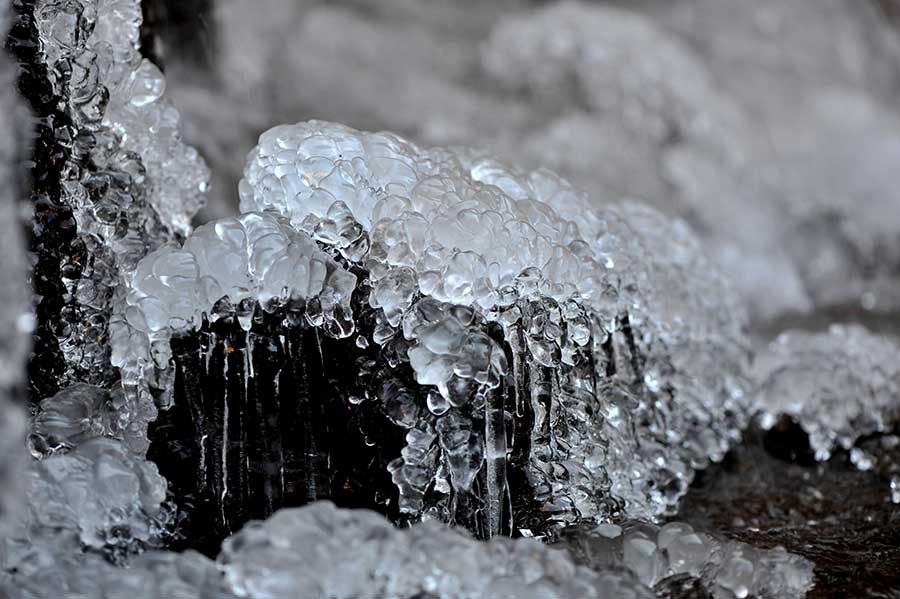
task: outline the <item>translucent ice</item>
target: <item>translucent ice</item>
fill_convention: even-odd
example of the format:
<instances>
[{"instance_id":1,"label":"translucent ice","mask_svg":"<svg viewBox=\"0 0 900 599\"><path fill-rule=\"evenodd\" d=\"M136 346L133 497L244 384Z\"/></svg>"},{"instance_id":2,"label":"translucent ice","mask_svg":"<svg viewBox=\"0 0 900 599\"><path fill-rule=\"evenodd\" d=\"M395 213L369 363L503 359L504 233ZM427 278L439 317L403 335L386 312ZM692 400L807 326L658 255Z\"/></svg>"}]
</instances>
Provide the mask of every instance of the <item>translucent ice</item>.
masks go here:
<instances>
[{"instance_id":1,"label":"translucent ice","mask_svg":"<svg viewBox=\"0 0 900 599\"><path fill-rule=\"evenodd\" d=\"M140 3L132 0L48 0L39 2L35 10L42 49L58 90L77 125L113 142L114 146L94 149L94 157L105 162L104 166L136 167L135 160L139 161L139 172L121 169L140 180L131 182L143 188L143 199L153 209L163 225L181 232L187 232L190 218L200 205L208 174L196 151L182 143L178 131L178 113L164 96L165 80L159 69L139 54L141 15ZM98 206L94 201L78 208L90 210L101 225L110 223L105 217L117 198L106 197Z\"/></svg>"},{"instance_id":2,"label":"translucent ice","mask_svg":"<svg viewBox=\"0 0 900 599\"><path fill-rule=\"evenodd\" d=\"M793 331L782 334L759 359L756 367L759 385L755 398L764 414L763 424L772 425L780 414L791 416L809 434L810 444L818 459L826 460L836 448L850 450L858 439L877 433L887 432L900 424L900 367L897 363L900 347L893 339L871 333L860 325L833 325L827 332L819 333Z\"/></svg>"},{"instance_id":3,"label":"translucent ice","mask_svg":"<svg viewBox=\"0 0 900 599\"><path fill-rule=\"evenodd\" d=\"M673 522L660 526L632 521L621 526L608 524L589 531L571 535L563 541L580 562L599 569L623 566L633 573L645 585L662 589L669 577L684 575L700 579L705 587L718 599L741 598L751 596L778 599L791 599L804 596L813 584L813 564L802 557L789 553L781 547L762 549L695 530L687 523Z\"/></svg>"},{"instance_id":4,"label":"translucent ice","mask_svg":"<svg viewBox=\"0 0 900 599\"><path fill-rule=\"evenodd\" d=\"M84 546L106 551L112 556L124 555L157 542L162 529L167 524L161 505L166 497L166 483L159 475L155 465L135 455L120 441L109 438L93 438L84 441L72 450L35 461L26 470L24 484L27 496L26 509L14 524L12 531L5 541L4 569L15 568L21 560L27 559L30 551L39 551L40 547L55 544L72 551Z\"/></svg>"},{"instance_id":5,"label":"translucent ice","mask_svg":"<svg viewBox=\"0 0 900 599\"><path fill-rule=\"evenodd\" d=\"M653 515L670 510L691 479L693 469L720 458L737 437L745 419L741 376L745 350L741 312L729 289L682 222L671 223L652 210L633 203L593 210L585 197L548 170L520 171L471 150L423 149L390 133L363 133L341 125L312 121L266 131L251 156L240 188L242 210L271 210L368 271L369 304L379 312L373 339L386 348L401 344L420 384L436 387L442 400L430 402L422 435L409 433L426 445L409 455L424 456L436 438L428 422L457 417L446 412L458 408L488 435L484 440L485 468L503 473L510 448L502 438L508 417L534 418L526 448L528 476L546 510L560 518L605 517L622 509L633 515ZM407 485L403 461L393 471L413 512L426 481L438 471L435 463L418 485ZM488 502L501 502L505 489L502 476L487 485ZM514 394L512 406L500 399L507 388ZM406 464L421 477L423 464ZM499 338L487 334L490 326L499 327ZM443 443L444 457L454 453ZM469 480L457 471L456 482Z\"/></svg>"},{"instance_id":6,"label":"translucent ice","mask_svg":"<svg viewBox=\"0 0 900 599\"><path fill-rule=\"evenodd\" d=\"M33 16L39 60L44 63L56 105L40 106L40 110L60 110L64 119L54 116L56 127L42 130L45 146L66 148L52 159L50 176L58 179L58 190L51 192L60 209L71 210L78 233L74 241L56 248L58 264L49 266L53 275L62 279L62 314L47 316L60 321L45 324L56 334L64 362L58 387L74 380L109 386L118 376L110 364L107 340L116 302L123 294L123 282L140 258L150 250L189 230L189 220L199 207L209 174L195 150L182 142L178 130L179 114L164 96L165 82L161 72L139 54L141 10L138 0L42 0L35 3ZM59 237L72 234L67 228Z\"/></svg>"},{"instance_id":7,"label":"translucent ice","mask_svg":"<svg viewBox=\"0 0 900 599\"><path fill-rule=\"evenodd\" d=\"M121 388L111 392L101 388L77 382L53 396L42 401L39 405L37 414L32 421L30 443L33 451L38 455L64 452L92 438L105 436L116 437L131 432L123 426L121 410L123 401ZM139 435L143 440L145 432Z\"/></svg>"},{"instance_id":8,"label":"translucent ice","mask_svg":"<svg viewBox=\"0 0 900 599\"><path fill-rule=\"evenodd\" d=\"M265 522L251 523L224 543L219 559L230 588L239 596L255 599L276 599L287 596L359 599L390 597L406 599L423 596L457 599L482 597L503 598L557 597L572 598L642 598L653 596L627 573L597 572L575 565L566 553L527 539L512 541L503 538L483 544L436 523L425 523L400 531L377 514L362 510L339 510L326 501L302 508L282 510Z\"/></svg>"},{"instance_id":9,"label":"translucent ice","mask_svg":"<svg viewBox=\"0 0 900 599\"><path fill-rule=\"evenodd\" d=\"M346 337L354 331L349 300L357 282L356 277L323 251L308 235L293 228L284 220L270 214L246 213L239 217L222 219L197 228L187 239L182 248L166 246L150 254L139 263L132 276L125 314L127 322L120 323L113 329L113 363L123 368L123 380L126 386L142 386L155 370L168 370L171 353L169 345L172 335L199 327L203 318L216 319L215 305L225 297L230 306L258 303L269 309L291 302L317 306L307 312L307 317L334 335Z\"/></svg>"}]
</instances>

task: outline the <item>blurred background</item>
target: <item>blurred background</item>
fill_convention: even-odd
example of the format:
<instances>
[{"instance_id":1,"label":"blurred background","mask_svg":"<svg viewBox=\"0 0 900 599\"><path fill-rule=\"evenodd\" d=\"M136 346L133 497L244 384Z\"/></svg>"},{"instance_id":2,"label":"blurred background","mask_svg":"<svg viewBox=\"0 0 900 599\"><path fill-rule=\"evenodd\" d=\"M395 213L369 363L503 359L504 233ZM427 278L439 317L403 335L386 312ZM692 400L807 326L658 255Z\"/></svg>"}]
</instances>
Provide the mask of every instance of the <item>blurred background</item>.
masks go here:
<instances>
[{"instance_id":1,"label":"blurred background","mask_svg":"<svg viewBox=\"0 0 900 599\"><path fill-rule=\"evenodd\" d=\"M215 175L209 203L200 220L237 213L237 186L245 158L261 132L273 125L315 118L338 121L365 130L391 130L425 146L461 144L480 147L525 167L547 166L563 174L600 204L628 197L643 199L669 215L687 219L743 295L759 335L801 322L814 329L836 319L864 321L881 330L900 331L900 154L900 0L644 0L595 2L516 0L145 0L144 49L165 68L168 91L183 115L185 138L201 150Z\"/></svg>"}]
</instances>

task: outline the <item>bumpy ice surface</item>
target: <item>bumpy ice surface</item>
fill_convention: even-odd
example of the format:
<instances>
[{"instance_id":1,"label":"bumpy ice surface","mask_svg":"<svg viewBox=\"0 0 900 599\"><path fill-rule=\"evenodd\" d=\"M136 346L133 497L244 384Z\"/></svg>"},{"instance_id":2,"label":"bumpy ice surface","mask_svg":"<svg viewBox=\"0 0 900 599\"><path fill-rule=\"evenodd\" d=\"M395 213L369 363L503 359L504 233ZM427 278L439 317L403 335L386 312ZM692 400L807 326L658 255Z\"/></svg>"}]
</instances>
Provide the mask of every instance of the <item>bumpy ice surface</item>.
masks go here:
<instances>
[{"instance_id":1,"label":"bumpy ice surface","mask_svg":"<svg viewBox=\"0 0 900 599\"><path fill-rule=\"evenodd\" d=\"M188 232L190 219L201 205L208 178L208 172L196 150L180 141L179 114L165 95L165 81L159 69L139 54L142 11L138 0L41 0L34 5L34 20L39 42L39 56L45 65L53 94L59 97L59 109L72 123L54 133L70 151L60 168L60 203L71 208L77 225L77 236L69 255L62 256L61 276L67 292L66 305L55 328L66 363L61 383L80 381L109 385L118 377L110 366L108 345L98 341L105 339L121 317L113 313L124 292L124 280L142 256L165 241ZM144 427L153 414L134 414L135 430Z\"/></svg>"},{"instance_id":2,"label":"bumpy ice surface","mask_svg":"<svg viewBox=\"0 0 900 599\"><path fill-rule=\"evenodd\" d=\"M629 3L552 2L536 8L526 1L463 2L412 9L405 0L285 4L269 0L264 11L226 0L214 14L221 34L234 42L215 66L224 83L211 89L188 72L179 99L197 130L195 136L236 181L244 159L230 148L248 145L260 129L261 114L280 114L287 120L316 116L372 129L385 128L426 144L476 143L517 164L549 166L586 191L598 206L634 196L692 222L712 257L723 266L759 320L836 305L889 311L900 304L896 274L897 193L892 178L900 134L894 100L899 80L897 34L877 11L876 3L851 0L695 0ZM210 112L210 96L221 112Z\"/></svg>"},{"instance_id":3,"label":"bumpy ice surface","mask_svg":"<svg viewBox=\"0 0 900 599\"><path fill-rule=\"evenodd\" d=\"M605 524L588 531L579 532L568 537L564 542L582 563L601 569L619 565L634 573L643 584L661 591L668 578L684 576L702 580L703 586L716 596L724 598L753 596L786 599L801 596L812 586L812 563L779 547L764 550L695 530L688 524L676 521L660 526L639 522L630 522L623 525Z\"/></svg>"},{"instance_id":4,"label":"bumpy ice surface","mask_svg":"<svg viewBox=\"0 0 900 599\"><path fill-rule=\"evenodd\" d=\"M425 486L440 473L430 448L438 445L453 471L452 482L465 490L483 463L488 470L490 509L498 513L505 487L506 440L503 405L492 401L501 385L514 386L519 412L527 401L536 415L527 472L539 498L555 519L606 518L622 512L649 517L670 511L691 479L693 469L720 458L737 437L746 419L743 399L744 319L731 291L682 222L671 223L651 209L634 203L593 210L582 195L550 171L520 171L471 150L423 149L395 135L365 133L330 123L310 122L275 128L263 134L251 155L241 189L243 216L211 224L194 234L181 250L167 248L149 256L138 266L129 298L129 319L140 336L189 327L225 293L258 300L314 295L319 289L292 288L290 264L316 254L307 241L291 260L284 256L284 236L313 239L346 262L366 269L370 304L379 313L372 339L384 347L402 340L418 382L436 388L421 422L409 422L408 449L392 469L405 511L418 512ZM331 266L337 303L347 300L353 277ZM501 327L513 361L484 330L490 322ZM115 342L124 363L135 358L135 340ZM256 212L275 213L283 221ZM459 435L472 440L460 445Z\"/></svg>"},{"instance_id":5,"label":"bumpy ice surface","mask_svg":"<svg viewBox=\"0 0 900 599\"><path fill-rule=\"evenodd\" d=\"M835 449L850 450L859 439L878 433L891 432L900 422L900 367L897 363L900 347L892 338L874 334L859 325L833 325L827 332L818 333L791 331L781 334L760 358L756 366L759 388L755 395L763 416L763 424L771 426L780 414L792 416L809 435L810 444L818 460L827 460ZM872 460L860 449L852 449L851 458L865 469L864 462Z\"/></svg>"}]
</instances>

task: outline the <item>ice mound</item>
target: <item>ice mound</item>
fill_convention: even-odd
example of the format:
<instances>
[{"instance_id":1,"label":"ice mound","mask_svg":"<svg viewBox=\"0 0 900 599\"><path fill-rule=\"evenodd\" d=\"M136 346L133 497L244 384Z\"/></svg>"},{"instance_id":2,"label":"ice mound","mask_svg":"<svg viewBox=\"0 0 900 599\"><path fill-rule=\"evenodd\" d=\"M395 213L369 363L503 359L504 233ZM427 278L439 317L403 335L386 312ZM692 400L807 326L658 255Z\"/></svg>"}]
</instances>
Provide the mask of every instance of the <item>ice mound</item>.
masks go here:
<instances>
[{"instance_id":1,"label":"ice mound","mask_svg":"<svg viewBox=\"0 0 900 599\"><path fill-rule=\"evenodd\" d=\"M779 599L803 597L813 584L813 563L778 547L771 549L761 549L742 543L728 540L695 530L687 523L673 522L660 526L631 521L621 526L610 524L602 525L592 530L569 535L562 543L573 552L579 562L601 570L623 565L644 584L660 592L670 580L686 577L701 580L702 585L718 599L728 599L752 596Z\"/></svg>"},{"instance_id":2,"label":"ice mound","mask_svg":"<svg viewBox=\"0 0 900 599\"><path fill-rule=\"evenodd\" d=\"M541 173L533 173L533 180L519 180L503 172L493 173L489 159L463 166L468 156L444 150L424 151L391 134L366 134L338 125L313 121L299 125L275 127L262 135L241 183L242 211L271 209L279 212L323 242L338 245L349 259L359 258L363 234L371 239L370 259L381 261L388 267L407 267L417 272L424 292L441 301L491 308L499 303L500 288L513 286L516 277L528 267L544 267L555 276L548 277L551 296L562 297L577 291L588 296L593 291L592 279L598 267L590 254L577 255L577 231L548 209L541 195ZM545 185L550 193L568 191L550 183ZM386 306L386 316L400 316L396 307ZM487 177L494 185L480 185L480 177Z\"/></svg>"},{"instance_id":3,"label":"ice mound","mask_svg":"<svg viewBox=\"0 0 900 599\"><path fill-rule=\"evenodd\" d=\"M24 89L39 116L49 124L39 129L41 148L47 148L48 156L38 156L35 179L38 209L38 254L39 334L45 380L32 381L36 396L43 398L74 380L110 386L119 376L109 363L108 339L110 323L118 318L113 309L124 292L124 281L139 259L150 250L189 231L189 221L201 204L209 173L196 151L182 142L178 131L179 115L165 95L165 81L159 69L139 54L142 8L137 0L43 0L36 2L31 15L25 9L17 35L20 55L36 51L34 58L22 57L27 69L35 70Z\"/></svg>"},{"instance_id":4,"label":"ice mound","mask_svg":"<svg viewBox=\"0 0 900 599\"><path fill-rule=\"evenodd\" d=\"M582 598L645 598L653 595L626 573L595 572L574 564L566 552L546 547L535 541L498 539L484 544L436 523L424 523L401 531L375 513L362 510L339 510L327 502L319 502L304 508L282 510L266 521L251 523L224 543L219 559L230 588L239 596L255 599L273 599L290 596L360 599L390 597L409 599L422 596L435 596L443 599L547 597Z\"/></svg>"},{"instance_id":5,"label":"ice mound","mask_svg":"<svg viewBox=\"0 0 900 599\"><path fill-rule=\"evenodd\" d=\"M762 412L764 426L772 426L780 414L791 416L809 435L810 444L818 460L827 460L835 449L851 450L859 439L875 434L890 432L900 426L900 367L896 359L900 352L900 346L891 338L874 334L859 325L832 325L827 332L817 333L792 331L781 334L760 358L755 366L759 387L754 396ZM864 459L861 450L850 453L856 462Z\"/></svg>"},{"instance_id":6,"label":"ice mound","mask_svg":"<svg viewBox=\"0 0 900 599\"><path fill-rule=\"evenodd\" d=\"M37 547L56 544L76 552L82 546L104 551L112 557L126 555L157 543L164 527L168 524L165 513L161 506L166 496L166 485L155 465L132 453L120 441L109 438L93 438L83 442L72 450L34 461L26 470L24 480L27 497L27 506L6 540L5 568L16 568L18 559L27 559L28 552L16 548L32 545Z\"/></svg>"},{"instance_id":7,"label":"ice mound","mask_svg":"<svg viewBox=\"0 0 900 599\"><path fill-rule=\"evenodd\" d=\"M288 299L296 274L301 296L319 293L293 265L327 251L343 266L322 257L322 273L334 288L314 311L337 306L347 316L354 283L353 319L367 318L357 346L365 351L374 340L376 360L411 368L421 391L397 382L364 392L362 398L344 398L349 412L366 399L406 432L407 448L388 466L400 492L400 510L419 518L426 511L453 522L459 492L485 504L487 537L510 527L508 471L520 470L547 519L564 522L631 516L655 517L673 510L697 469L722 457L746 423L743 372L747 345L743 331L744 316L730 289L687 228L635 203L593 210L585 197L548 170L520 171L472 150L424 149L390 133L363 133L342 125L313 121L268 130L251 153L241 189L243 216L206 225L188 239L183 250L164 249L145 258L137 268L128 300L132 331L114 339L117 364L125 365L147 334L159 340L138 360L164 370L171 354L165 346L171 329L197 330L223 297L248 332L255 306L239 307L241 300ZM140 369L124 367L126 384L141 384ZM339 337L355 330L352 324L339 327ZM249 343L226 341L238 351Z\"/></svg>"}]
</instances>

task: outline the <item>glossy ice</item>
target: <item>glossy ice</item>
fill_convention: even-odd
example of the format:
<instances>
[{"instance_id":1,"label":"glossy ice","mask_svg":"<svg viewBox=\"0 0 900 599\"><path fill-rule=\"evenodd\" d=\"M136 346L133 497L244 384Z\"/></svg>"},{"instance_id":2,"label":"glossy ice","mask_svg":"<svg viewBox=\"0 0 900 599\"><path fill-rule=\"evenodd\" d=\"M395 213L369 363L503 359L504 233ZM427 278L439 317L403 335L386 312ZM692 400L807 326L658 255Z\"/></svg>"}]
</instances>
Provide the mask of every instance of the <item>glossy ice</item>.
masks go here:
<instances>
[{"instance_id":1,"label":"glossy ice","mask_svg":"<svg viewBox=\"0 0 900 599\"><path fill-rule=\"evenodd\" d=\"M426 487L446 497L438 511L452 520L452 492L475 493L487 507L487 536L509 527L507 469L520 468L551 522L614 518L624 515L652 517L671 512L697 469L722 457L745 423L743 370L746 353L742 313L729 288L686 227L635 203L593 210L582 195L550 171L520 171L471 150L423 149L390 133L363 133L341 125L314 121L268 130L250 156L241 189L243 216L209 225L187 240L184 251L163 250L140 263L129 296L131 325L146 332L195 327L203 310L214 320L213 305L226 293L233 304L245 298L266 301L291 289L290 271L275 267L283 250L267 251L274 219L254 211L272 212L298 231L290 234L313 239L351 268L361 268L375 327L365 333L399 363L409 363L419 384L433 391L417 413L396 423L409 430L406 449L389 468L401 494L401 510L419 516ZM389 387L372 399L389 413L396 399ZM270 223L258 231L264 251L255 249L249 221ZM127 353L136 347L131 337L113 343ZM154 351L163 367L168 358L164 342ZM201 264L190 255L218 257ZM348 286L335 297L349 301Z\"/></svg>"},{"instance_id":2,"label":"glossy ice","mask_svg":"<svg viewBox=\"0 0 900 599\"><path fill-rule=\"evenodd\" d=\"M73 241L58 247L60 264L49 264L50 276L60 277L63 289L61 314L49 316L65 363L56 385L77 381L109 385L118 377L109 362L109 345L102 342L117 319L116 308L124 293L123 283L140 258L152 249L188 231L190 218L199 209L209 173L195 150L182 142L178 131L179 115L164 95L165 81L161 71L139 53L141 6L137 0L39 0L32 9L40 67L45 70L51 93L58 101L45 116L53 126L46 129L44 144L61 148L54 160L53 176L58 178L58 189L51 190L51 198L62 210L71 211L77 233ZM135 430L146 426L146 415L135 413Z\"/></svg>"}]
</instances>

